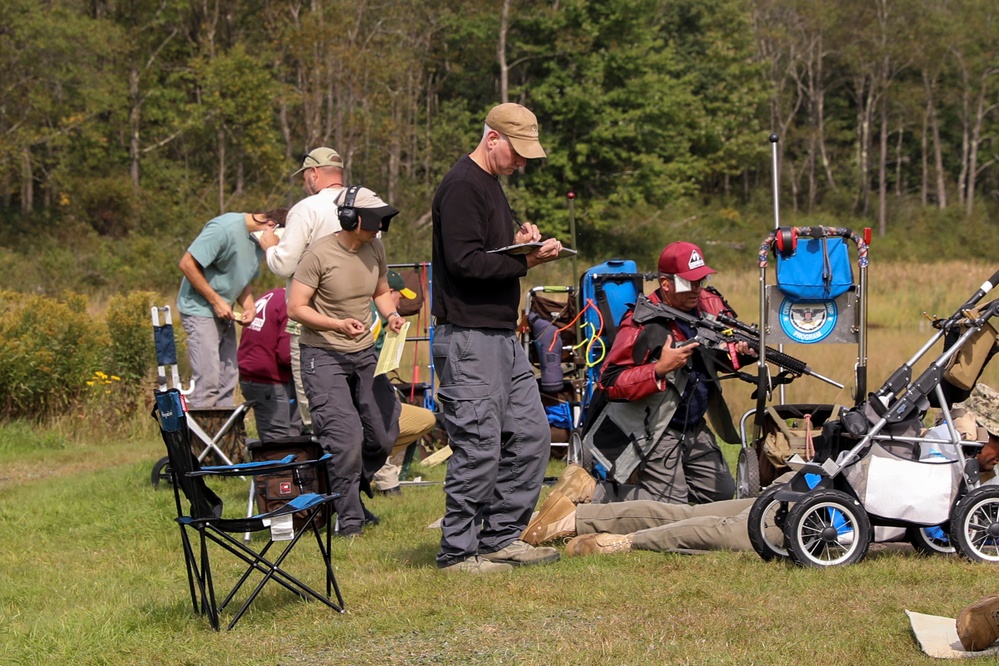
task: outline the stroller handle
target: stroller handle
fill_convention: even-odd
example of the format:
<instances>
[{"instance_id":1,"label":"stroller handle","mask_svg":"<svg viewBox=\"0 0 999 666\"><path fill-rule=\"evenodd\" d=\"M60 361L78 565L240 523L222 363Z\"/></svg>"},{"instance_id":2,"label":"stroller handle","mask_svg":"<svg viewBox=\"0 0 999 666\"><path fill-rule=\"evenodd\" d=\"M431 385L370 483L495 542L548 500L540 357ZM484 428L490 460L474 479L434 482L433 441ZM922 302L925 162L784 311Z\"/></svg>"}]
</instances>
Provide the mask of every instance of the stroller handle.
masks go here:
<instances>
[{"instance_id":1,"label":"stroller handle","mask_svg":"<svg viewBox=\"0 0 999 666\"><path fill-rule=\"evenodd\" d=\"M963 311L971 308L975 305L989 292L999 283L999 271L997 271L986 282L985 281L966 303L961 306L952 318L956 318L963 315Z\"/></svg>"}]
</instances>

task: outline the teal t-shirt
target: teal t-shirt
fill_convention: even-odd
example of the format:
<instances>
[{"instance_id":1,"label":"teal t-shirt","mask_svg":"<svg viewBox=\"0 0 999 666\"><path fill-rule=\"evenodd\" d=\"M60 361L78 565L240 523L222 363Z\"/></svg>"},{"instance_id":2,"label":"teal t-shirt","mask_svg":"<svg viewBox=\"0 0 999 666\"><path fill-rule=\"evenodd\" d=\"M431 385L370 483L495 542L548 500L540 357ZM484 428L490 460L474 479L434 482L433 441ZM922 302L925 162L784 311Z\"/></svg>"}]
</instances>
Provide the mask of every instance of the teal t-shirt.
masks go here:
<instances>
[{"instance_id":1,"label":"teal t-shirt","mask_svg":"<svg viewBox=\"0 0 999 666\"><path fill-rule=\"evenodd\" d=\"M245 287L257 276L264 252L246 228L244 213L226 213L209 221L187 250L202 267L209 285L230 304L234 302ZM197 293L185 276L182 280L177 299L178 312L186 315L214 317L214 310L202 296Z\"/></svg>"}]
</instances>

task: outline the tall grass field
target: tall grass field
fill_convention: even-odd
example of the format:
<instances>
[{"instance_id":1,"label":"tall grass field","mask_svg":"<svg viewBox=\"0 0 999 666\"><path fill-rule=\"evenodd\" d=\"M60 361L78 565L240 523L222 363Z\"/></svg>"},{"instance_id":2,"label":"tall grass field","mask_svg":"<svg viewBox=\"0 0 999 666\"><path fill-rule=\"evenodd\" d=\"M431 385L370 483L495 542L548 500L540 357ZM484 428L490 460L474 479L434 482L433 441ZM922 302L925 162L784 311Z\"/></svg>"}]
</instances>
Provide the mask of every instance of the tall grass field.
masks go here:
<instances>
[{"instance_id":1,"label":"tall grass field","mask_svg":"<svg viewBox=\"0 0 999 666\"><path fill-rule=\"evenodd\" d=\"M147 410L114 431L70 413L45 426L9 421L0 430L0 664L862 664L901 665L937 663L919 651L903 610L952 617L964 606L998 590L999 568L967 562L953 556L920 556L907 544L877 544L860 564L828 570L803 569L781 562L764 563L755 553L716 552L696 557L646 552L564 559L557 563L489 577L444 576L433 565L440 532L427 527L444 513L441 485L407 486L400 497L377 497L365 503L382 521L355 540L334 542L334 562L348 611L340 615L319 604L300 602L279 586L268 586L233 631L217 633L192 612L171 491L150 484L152 464L166 453ZM891 371L907 360L934 333L922 312L949 316L995 269L981 265L873 265L870 272L869 390L877 389ZM842 380L851 376L857 349L849 344L786 348L824 375ZM720 274L713 280L747 323L759 319L758 273ZM833 388L805 376L786 387L787 402L834 402L843 397ZM247 483L235 478L220 485L230 516L245 510ZM751 406L751 385L729 382L725 394L735 415ZM319 577L322 566L308 543L301 543L293 565ZM534 284L565 282L557 266L533 276ZM444 467L413 467L424 481L442 481ZM236 575L237 568L216 559L216 579ZM999 388L999 365L992 366L981 380ZM556 477L565 464L553 459L547 474ZM733 462L739 447L723 445ZM995 663L984 657L970 663Z\"/></svg>"}]
</instances>

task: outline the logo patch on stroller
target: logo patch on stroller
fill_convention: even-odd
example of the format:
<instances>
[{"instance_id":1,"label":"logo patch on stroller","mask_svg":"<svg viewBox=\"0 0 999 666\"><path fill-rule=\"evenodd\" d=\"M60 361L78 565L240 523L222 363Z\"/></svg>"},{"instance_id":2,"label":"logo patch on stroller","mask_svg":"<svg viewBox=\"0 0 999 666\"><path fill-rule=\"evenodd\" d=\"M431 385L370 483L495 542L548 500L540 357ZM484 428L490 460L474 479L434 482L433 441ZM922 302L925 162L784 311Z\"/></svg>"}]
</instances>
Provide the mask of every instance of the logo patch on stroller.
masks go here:
<instances>
[{"instance_id":1,"label":"logo patch on stroller","mask_svg":"<svg viewBox=\"0 0 999 666\"><path fill-rule=\"evenodd\" d=\"M292 483L289 481L282 481L279 485L279 495L287 496L292 494Z\"/></svg>"},{"instance_id":2,"label":"logo patch on stroller","mask_svg":"<svg viewBox=\"0 0 999 666\"><path fill-rule=\"evenodd\" d=\"M819 302L793 302L789 299L785 299L781 304L779 312L780 326L784 333L795 342L808 344L818 342L828 337L835 328L838 318L838 310L835 301Z\"/></svg>"}]
</instances>

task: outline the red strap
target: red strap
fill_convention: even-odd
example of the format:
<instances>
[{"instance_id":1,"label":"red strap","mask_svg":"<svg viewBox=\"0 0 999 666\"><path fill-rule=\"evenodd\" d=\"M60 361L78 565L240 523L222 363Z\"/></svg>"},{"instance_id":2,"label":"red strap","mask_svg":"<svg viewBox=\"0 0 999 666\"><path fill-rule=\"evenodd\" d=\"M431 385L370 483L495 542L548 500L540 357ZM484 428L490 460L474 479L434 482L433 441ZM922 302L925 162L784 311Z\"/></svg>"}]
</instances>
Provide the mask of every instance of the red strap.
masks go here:
<instances>
[{"instance_id":1,"label":"red strap","mask_svg":"<svg viewBox=\"0 0 999 666\"><path fill-rule=\"evenodd\" d=\"M732 342L726 342L728 354L733 368L733 370L738 370L741 366L738 359L738 353L736 350L736 343Z\"/></svg>"}]
</instances>

